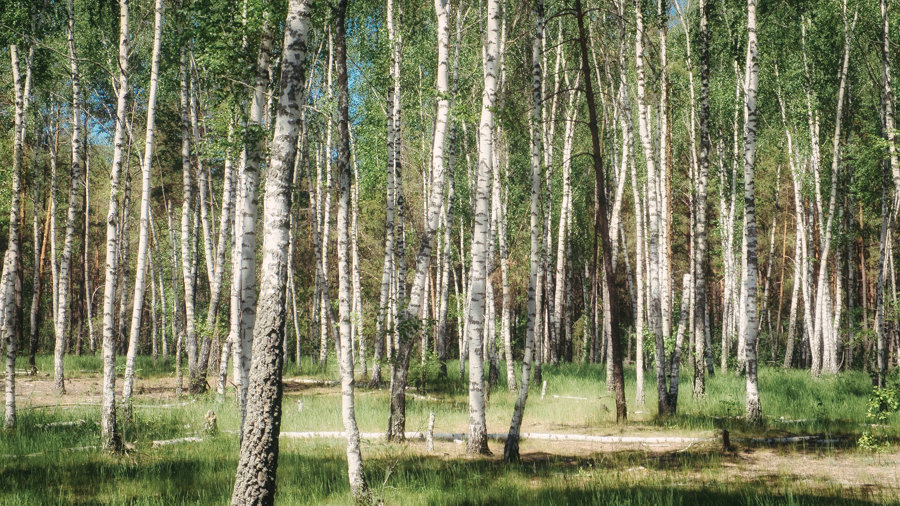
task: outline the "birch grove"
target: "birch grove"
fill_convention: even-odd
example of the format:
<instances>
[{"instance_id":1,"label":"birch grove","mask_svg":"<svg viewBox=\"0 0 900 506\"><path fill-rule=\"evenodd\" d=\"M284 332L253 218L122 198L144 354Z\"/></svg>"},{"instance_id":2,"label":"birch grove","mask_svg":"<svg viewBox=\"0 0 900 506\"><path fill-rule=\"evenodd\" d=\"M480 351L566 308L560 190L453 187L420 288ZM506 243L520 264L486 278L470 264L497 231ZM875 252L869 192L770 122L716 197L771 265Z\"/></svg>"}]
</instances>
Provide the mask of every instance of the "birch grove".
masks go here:
<instances>
[{"instance_id":1,"label":"birch grove","mask_svg":"<svg viewBox=\"0 0 900 506\"><path fill-rule=\"evenodd\" d=\"M16 427L16 402L33 407L21 385L45 380L61 404L93 403L103 452L122 454L149 431L142 396L170 395L213 414L241 444L232 504L274 503L281 428L340 421L351 496L360 501L379 499L381 474L362 465L373 417L389 445L426 438L425 426L464 441L468 455L491 455L502 441L504 462L520 461L543 409L567 419L569 400L601 422L620 424L728 416L711 401L726 384L754 428L777 419L772 377L787 373L824 387L857 373L874 397L890 390L900 359L896 270L900 189L895 91L897 5L887 0L716 3L706 0L529 1L401 0L242 2L206 1L14 2L0 14L0 127L0 250L0 337L5 353L5 425ZM334 390L333 419L308 416L303 405L321 408L327 388ZM568 395L573 373L596 379L598 391ZM510 428L498 436L498 409ZM196 420L177 425L199 432Z\"/></svg>"}]
</instances>

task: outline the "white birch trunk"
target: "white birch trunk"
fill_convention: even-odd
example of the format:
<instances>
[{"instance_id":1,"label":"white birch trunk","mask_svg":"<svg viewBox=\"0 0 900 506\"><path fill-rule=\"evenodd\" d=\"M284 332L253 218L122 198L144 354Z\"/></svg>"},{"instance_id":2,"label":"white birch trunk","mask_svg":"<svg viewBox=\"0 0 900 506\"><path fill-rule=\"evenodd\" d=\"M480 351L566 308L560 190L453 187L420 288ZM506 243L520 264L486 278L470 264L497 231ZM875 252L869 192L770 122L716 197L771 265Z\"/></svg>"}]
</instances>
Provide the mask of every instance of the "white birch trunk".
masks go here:
<instances>
[{"instance_id":1,"label":"white birch trunk","mask_svg":"<svg viewBox=\"0 0 900 506\"><path fill-rule=\"evenodd\" d=\"M80 85L74 39L74 8L71 0L68 4L69 18L68 34L69 54L72 76L72 158L68 208L66 218L66 230L63 246L62 257L59 261L58 276L53 288L57 294L55 315L54 386L58 394L65 394L63 358L65 351L69 325L70 297L70 281L71 261L75 230L75 222L79 192L77 186L80 181L83 162L81 135L82 134ZM55 255L51 261L57 262Z\"/></svg>"},{"instance_id":2,"label":"white birch trunk","mask_svg":"<svg viewBox=\"0 0 900 506\"><path fill-rule=\"evenodd\" d=\"M10 195L10 211L8 231L8 246L3 258L2 274L0 281L0 340L6 347L5 412L4 429L15 429L17 421L15 395L15 365L17 349L16 335L17 311L15 300L16 266L19 261L20 248L19 237L22 175L25 125L24 91L19 66L18 49L16 45L9 45L13 79L15 106L15 117L13 149L12 185Z\"/></svg>"},{"instance_id":3,"label":"white birch trunk","mask_svg":"<svg viewBox=\"0 0 900 506\"><path fill-rule=\"evenodd\" d=\"M754 183L756 140L756 105L758 77L756 19L756 0L747 0L748 18L748 72L745 108L746 120L744 146L744 229L747 240L746 271L744 278L747 303L746 308L745 344L746 372L746 416L749 421L756 422L762 417L758 389L757 364L757 252Z\"/></svg>"},{"instance_id":4,"label":"white birch trunk","mask_svg":"<svg viewBox=\"0 0 900 506\"><path fill-rule=\"evenodd\" d=\"M110 177L110 193L107 217L105 279L103 313L103 388L101 415L101 443L104 450L110 452L120 452L122 443L116 424L115 395L116 366L115 361L115 350L116 338L114 324L114 316L116 287L119 258L118 229L121 218L118 203L120 187L120 178L125 160L126 111L129 92L128 74L129 52L129 0L120 0L120 28L119 41L116 125L112 167Z\"/></svg>"},{"instance_id":5,"label":"white birch trunk","mask_svg":"<svg viewBox=\"0 0 900 506\"><path fill-rule=\"evenodd\" d=\"M287 274L287 248L290 234L289 223L292 172L302 118L300 111L304 96L306 48L311 6L306 0L291 0L285 28L278 109L271 149L272 155L266 178L263 256L261 270L259 318L254 330L252 362L240 454L232 498L232 505L255 504L272 504L274 500L281 419L283 340L285 313L283 305Z\"/></svg>"},{"instance_id":6,"label":"white birch trunk","mask_svg":"<svg viewBox=\"0 0 900 506\"><path fill-rule=\"evenodd\" d=\"M361 498L367 493L360 450L360 438L355 416L354 399L354 369L352 349L351 314L352 299L351 258L351 242L355 243L350 224L351 204L351 181L353 173L351 166L349 99L345 16L347 0L339 0L335 13L335 49L337 81L337 117L338 139L336 163L340 190L337 217L337 246L339 291L340 363L343 425L347 435L347 450L349 484L354 497Z\"/></svg>"},{"instance_id":7,"label":"white birch trunk","mask_svg":"<svg viewBox=\"0 0 900 506\"><path fill-rule=\"evenodd\" d=\"M499 1L487 0L487 25L484 46L484 86L479 133L475 218L472 243L471 289L470 293L471 305L468 313L469 325L469 436L467 442L467 454L488 453L485 407L483 391L482 332L484 323L485 289L486 278L485 263L488 251L490 178L492 159L492 137L494 123L493 110L496 102L498 70L497 66L500 16Z\"/></svg>"},{"instance_id":8,"label":"white birch trunk","mask_svg":"<svg viewBox=\"0 0 900 506\"><path fill-rule=\"evenodd\" d=\"M238 351L239 359L235 364L240 364L239 375L240 394L239 398L243 422L246 411L248 380L250 374L257 300L256 271L256 248L257 184L266 138L263 122L265 95L269 80L268 63L272 48L271 23L265 18L256 63L255 83L246 127L243 133L244 139L239 170L240 218L240 236L236 224L235 247L240 250L240 262L232 267L234 271L240 271L239 293L240 311L238 333L233 339L233 345ZM291 11L293 15L304 17L300 14Z\"/></svg>"},{"instance_id":9,"label":"white birch trunk","mask_svg":"<svg viewBox=\"0 0 900 506\"><path fill-rule=\"evenodd\" d=\"M156 0L155 5L154 39L151 63L150 85L147 112L144 157L142 164L142 184L139 241L132 313L123 387L123 417L127 420L131 419L131 399L134 381L134 369L137 352L146 281L150 228L150 191L155 129L155 113L157 96L159 67L161 48L163 5L162 0ZM151 283L155 285L151 276Z\"/></svg>"},{"instance_id":10,"label":"white birch trunk","mask_svg":"<svg viewBox=\"0 0 900 506\"><path fill-rule=\"evenodd\" d=\"M535 26L532 42L532 106L530 126L531 193L530 204L530 245L529 268L528 309L521 381L504 450L504 460L508 462L519 460L519 443L521 427L530 384L530 369L534 353L537 287L540 276L542 237L540 207L542 173L543 169L541 156L542 144L541 134L543 101L542 93L543 75L541 63L542 44L544 33L544 7L543 0L534 0L532 10Z\"/></svg>"},{"instance_id":11,"label":"white birch trunk","mask_svg":"<svg viewBox=\"0 0 900 506\"><path fill-rule=\"evenodd\" d=\"M404 321L416 320L424 302L435 234L439 226L440 210L444 197L446 170L444 163L444 154L447 134L449 113L449 2L445 0L435 0L435 9L441 24L438 33L440 50L438 60L437 77L438 89L438 109L435 124L430 192L427 196L428 212L416 259L415 274L404 313L395 324L402 329ZM392 369L390 415L388 430L388 438L402 440L405 436L405 390L408 378L409 361L414 342L413 337L400 335L396 361ZM400 256L397 272L399 287L399 295L405 294L405 267ZM397 247L403 245L402 228L403 200L398 183L398 210L400 225ZM395 157L395 165L399 167L399 151ZM395 174L396 182L403 180Z\"/></svg>"}]
</instances>

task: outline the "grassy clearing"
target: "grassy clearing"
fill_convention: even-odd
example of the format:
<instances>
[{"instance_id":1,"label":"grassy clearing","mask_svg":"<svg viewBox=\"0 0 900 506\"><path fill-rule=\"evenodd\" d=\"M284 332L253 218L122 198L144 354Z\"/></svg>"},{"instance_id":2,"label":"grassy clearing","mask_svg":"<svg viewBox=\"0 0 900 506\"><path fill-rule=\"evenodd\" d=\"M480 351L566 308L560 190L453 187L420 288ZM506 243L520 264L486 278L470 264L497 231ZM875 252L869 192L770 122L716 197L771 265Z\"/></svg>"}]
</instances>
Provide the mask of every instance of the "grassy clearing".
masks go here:
<instances>
[{"instance_id":1,"label":"grassy clearing","mask_svg":"<svg viewBox=\"0 0 900 506\"><path fill-rule=\"evenodd\" d=\"M738 419L743 410L743 378L731 374L717 375L710 380L708 398L697 401L691 398L689 376L684 374L678 415L667 419L656 418L654 384L647 382L647 406L634 407L634 369L626 371L630 421L625 427L615 425L612 399L605 387L603 369L594 366L566 365L544 368L548 394L542 400L539 384L531 391L524 431L593 434L654 434L716 436L717 429L728 428L734 437L816 434L845 438L846 445L821 448L744 449L734 455L723 455L715 443L682 448L608 447L523 441L523 463L503 466L497 458L465 458L462 445L438 442L435 454L425 454L421 443L391 446L381 441L363 442L367 477L376 497L390 504L875 504L898 503L900 416L892 415L882 433L896 444L883 454L870 454L854 449L854 442L866 427L866 403L872 384L862 373L846 373L813 381L805 371L761 370L760 379L765 422L757 426L747 426ZM186 399L138 397L135 422L122 425L125 439L134 446L125 457L109 457L98 452L99 410L95 405L67 406L68 398L31 399L22 403L18 429L0 436L0 504L222 504L229 499L238 452L238 416L231 391L222 404L212 394ZM279 473L279 502L285 504L342 504L349 501L343 444L332 440L282 440ZM465 432L468 418L465 379L459 377L457 363L450 363L448 381L438 382L431 367L415 367L411 376L419 383L408 401L408 430L425 430L429 411L435 411L438 432ZM338 388L286 382L282 431L342 430ZM357 389L357 416L362 431L384 430L388 401L386 390ZM487 413L489 432L506 432L514 400L503 383L493 391ZM139 387L171 382L173 364L153 365L151 359L139 358ZM67 365L74 382L99 381L91 357L67 357ZM221 432L215 437L200 434L204 413L215 410ZM205 441L153 448L151 441L199 434ZM329 368L303 377L335 378L333 360ZM39 370L53 363L49 357L38 357ZM495 455L503 453L501 443L490 443ZM46 424L80 420L84 423L63 426ZM295 376L294 366L288 366L286 377ZM305 374L313 370L311 364L303 364ZM553 396L587 397L587 401Z\"/></svg>"}]
</instances>

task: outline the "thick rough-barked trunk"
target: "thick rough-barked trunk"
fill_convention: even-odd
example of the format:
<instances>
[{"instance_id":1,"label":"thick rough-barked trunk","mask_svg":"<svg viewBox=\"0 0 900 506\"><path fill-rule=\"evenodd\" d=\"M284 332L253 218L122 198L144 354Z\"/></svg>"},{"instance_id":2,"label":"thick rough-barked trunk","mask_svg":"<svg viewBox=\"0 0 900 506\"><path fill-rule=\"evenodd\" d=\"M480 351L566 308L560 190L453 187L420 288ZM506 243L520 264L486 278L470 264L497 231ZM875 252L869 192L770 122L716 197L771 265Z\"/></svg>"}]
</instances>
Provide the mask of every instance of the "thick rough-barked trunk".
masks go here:
<instances>
[{"instance_id":1,"label":"thick rough-barked trunk","mask_svg":"<svg viewBox=\"0 0 900 506\"><path fill-rule=\"evenodd\" d=\"M481 114L478 136L478 162L473 233L471 246L470 307L468 312L469 380L469 429L466 452L470 454L480 453L489 454L485 416L482 345L485 308L486 258L489 250L490 186L494 116L498 76L498 51L500 16L499 1L487 0L486 36L484 42L484 85Z\"/></svg>"},{"instance_id":2,"label":"thick rough-barked trunk","mask_svg":"<svg viewBox=\"0 0 900 506\"><path fill-rule=\"evenodd\" d=\"M24 91L19 69L18 47L10 44L10 53L13 76L15 103L15 118L13 150L12 184L10 198L10 212L8 234L8 246L3 258L2 273L0 277L0 341L6 346L5 411L4 428L9 429L16 427L15 382L15 366L17 346L16 334L17 314L15 299L16 266L19 261L20 247L19 239L21 195L22 185L21 180L22 174L25 124Z\"/></svg>"},{"instance_id":3,"label":"thick rough-barked trunk","mask_svg":"<svg viewBox=\"0 0 900 506\"><path fill-rule=\"evenodd\" d=\"M236 236L235 243L240 243L240 270L233 264L236 279L239 273L240 301L240 312L238 332L232 341L239 353L240 393L239 398L243 420L247 402L248 377L250 373L254 330L257 310L256 263L256 248L257 184L260 164L262 160L266 134L262 125L265 108L265 92L269 81L268 64L272 48L272 35L270 23L266 19L260 41L256 67L255 82L247 124L244 133L244 140L238 181L240 209L235 218L241 222L235 229L240 229L240 237Z\"/></svg>"},{"instance_id":4,"label":"thick rough-barked trunk","mask_svg":"<svg viewBox=\"0 0 900 506\"><path fill-rule=\"evenodd\" d=\"M359 500L367 493L362 466L359 432L355 416L354 391L353 336L351 330L352 283L351 274L351 248L350 211L352 170L350 165L351 149L350 143L349 94L347 60L346 26L345 21L347 0L339 0L335 12L334 31L337 83L337 113L338 141L336 162L340 192L337 216L337 242L339 297L340 368L342 403L342 417L347 439L348 476L352 494Z\"/></svg>"},{"instance_id":5,"label":"thick rough-barked trunk","mask_svg":"<svg viewBox=\"0 0 900 506\"><path fill-rule=\"evenodd\" d=\"M542 143L541 131L542 119L542 87L543 75L541 63L542 43L544 32L544 7L543 0L535 0L532 5L532 14L535 24L532 46L532 111L530 127L531 183L530 216L530 249L529 266L528 311L521 381L504 450L504 460L508 462L518 460L520 431L529 390L532 358L534 353L534 345L536 310L536 290L541 267L540 257L542 244L541 203L541 184L543 167L541 155Z\"/></svg>"},{"instance_id":6,"label":"thick rough-barked trunk","mask_svg":"<svg viewBox=\"0 0 900 506\"><path fill-rule=\"evenodd\" d=\"M746 406L745 415L749 421L756 422L762 417L758 389L757 364L757 237L755 210L754 177L756 142L756 128L758 72L758 53L756 27L756 0L747 0L748 18L748 68L747 87L745 93L745 114L746 120L744 146L744 228L747 242L746 261L746 272L744 276L746 299L746 318L744 332L745 338L746 378Z\"/></svg>"},{"instance_id":7,"label":"thick rough-barked trunk","mask_svg":"<svg viewBox=\"0 0 900 506\"><path fill-rule=\"evenodd\" d=\"M146 281L149 244L150 196L151 174L155 128L155 112L157 96L162 24L163 4L162 0L155 0L155 13L154 36L146 126L144 158L142 162L142 184L139 240L133 306L123 388L123 417L128 421L131 417L131 398L133 389L135 360L137 352Z\"/></svg>"},{"instance_id":8,"label":"thick rough-barked trunk","mask_svg":"<svg viewBox=\"0 0 900 506\"><path fill-rule=\"evenodd\" d=\"M405 429L405 390L407 386L410 356L415 342L415 336L407 330L413 327L405 323L417 319L423 302L430 264L435 235L439 227L440 212L445 182L444 154L449 114L449 2L445 0L435 0L435 6L439 21L439 52L437 73L438 93L438 112L435 123L435 127L430 191L425 225L416 259L415 275L405 312L395 324L400 330L400 345L392 373L390 403L390 417L388 427L388 438L394 440L403 440ZM399 284L406 284L403 276L405 270L398 268ZM395 173L395 180L399 189L400 179ZM395 162L399 163L399 159L395 158Z\"/></svg>"},{"instance_id":9,"label":"thick rough-barked trunk","mask_svg":"<svg viewBox=\"0 0 900 506\"><path fill-rule=\"evenodd\" d=\"M120 188L120 178L125 160L126 111L129 92L128 74L129 34L129 0L120 0L120 26L118 63L119 73L117 87L116 127L114 141L113 160L110 177L110 191L106 227L106 252L103 315L103 376L101 418L101 443L104 450L110 452L121 451L122 443L116 424L115 393L116 370L115 357L115 347L116 343L115 324L116 287L119 259L119 236L120 214L118 200Z\"/></svg>"},{"instance_id":10,"label":"thick rough-barked trunk","mask_svg":"<svg viewBox=\"0 0 900 506\"><path fill-rule=\"evenodd\" d=\"M65 394L63 358L65 351L69 325L71 261L75 231L75 221L79 195L78 187L81 177L81 169L83 164L80 84L74 37L74 3L70 0L68 4L68 36L69 54L72 76L72 128L71 149L72 153L68 208L66 216L66 229L63 246L62 256L59 261L58 276L54 289L57 294L54 327L55 338L54 359L54 387L59 394ZM55 256L51 261L56 262Z\"/></svg>"},{"instance_id":11,"label":"thick rough-barked trunk","mask_svg":"<svg viewBox=\"0 0 900 506\"><path fill-rule=\"evenodd\" d=\"M285 30L278 105L271 151L271 160L266 179L263 256L261 267L260 300L254 332L252 361L240 454L232 500L233 505L260 504L273 504L276 487L275 481L278 462L278 439L281 421L283 342L286 314L283 303L287 282L287 252L289 239L290 185L301 119L300 108L303 102L305 77L306 48L311 6L307 0L291 0Z\"/></svg>"}]
</instances>

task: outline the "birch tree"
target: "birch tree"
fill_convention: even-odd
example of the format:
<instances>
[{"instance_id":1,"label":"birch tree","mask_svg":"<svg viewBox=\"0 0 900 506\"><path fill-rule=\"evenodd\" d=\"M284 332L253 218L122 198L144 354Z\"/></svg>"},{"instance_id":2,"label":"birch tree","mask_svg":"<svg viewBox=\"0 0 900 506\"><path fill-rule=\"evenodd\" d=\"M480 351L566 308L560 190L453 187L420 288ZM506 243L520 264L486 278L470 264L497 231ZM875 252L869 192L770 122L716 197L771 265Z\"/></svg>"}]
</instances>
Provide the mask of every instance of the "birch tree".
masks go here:
<instances>
[{"instance_id":1,"label":"birch tree","mask_svg":"<svg viewBox=\"0 0 900 506\"><path fill-rule=\"evenodd\" d=\"M403 440L405 436L405 391L408 379L410 357L415 340L409 323L417 320L422 305L427 303L424 298L434 240L439 225L440 211L446 177L445 175L444 154L449 116L449 2L445 0L435 0L435 7L439 22L438 38L440 51L438 61L438 108L436 116L431 174L431 186L428 195L428 212L416 259L416 267L414 280L409 292L409 299L402 320L394 323L398 328L400 342L395 363L392 368L390 403L390 417L388 425L388 439ZM401 267L397 276L399 284L405 284L405 272ZM395 182L400 182L399 178L395 173Z\"/></svg>"},{"instance_id":2,"label":"birch tree","mask_svg":"<svg viewBox=\"0 0 900 506\"><path fill-rule=\"evenodd\" d=\"M351 201L351 181L353 173L351 166L351 152L348 71L347 67L346 16L347 0L339 0L334 11L334 31L337 84L337 113L338 141L336 162L340 189L337 217L337 242L339 293L340 360L342 417L347 439L348 476L352 494L359 500L367 494L367 488L362 467L359 430L356 422L354 400L353 336L351 330L352 283L351 274L351 242L357 242L350 227Z\"/></svg>"},{"instance_id":3,"label":"birch tree","mask_svg":"<svg viewBox=\"0 0 900 506\"><path fill-rule=\"evenodd\" d=\"M162 0L155 0L154 40L151 61L150 85L148 98L144 156L141 167L142 175L142 183L139 240L133 305L123 388L123 417L127 420L131 418L131 398L133 389L135 360L136 359L142 314L146 279L148 268L150 220L150 192L155 130L155 115L158 87L158 79L161 48L163 5Z\"/></svg>"},{"instance_id":4,"label":"birch tree","mask_svg":"<svg viewBox=\"0 0 900 506\"><path fill-rule=\"evenodd\" d=\"M395 188L398 184L395 179L399 138L400 100L400 70L402 54L396 26L400 22L395 17L394 0L388 0L386 12L389 43L391 54L390 74L391 80L387 96L387 127L386 208L384 255L376 329L376 337L372 375L369 386L376 387L381 383L381 363L386 347L391 348L390 335L386 326L390 301L391 288L395 267L393 262L395 255L395 211L396 203Z\"/></svg>"},{"instance_id":5,"label":"birch tree","mask_svg":"<svg viewBox=\"0 0 900 506\"><path fill-rule=\"evenodd\" d=\"M898 160L894 127L894 102L890 66L890 48L888 6L886 0L880 0L880 8L882 20L881 59L882 66L881 81L881 94L883 118L883 132L888 148L888 156L884 162L885 181L888 173L893 177L894 199L890 212L888 208L887 185L883 184L881 226L876 295L877 328L876 361L878 376L877 381L879 386L884 387L887 373L887 330L885 324L884 284L885 278L885 247L894 217L900 205L900 164Z\"/></svg>"},{"instance_id":6,"label":"birch tree","mask_svg":"<svg viewBox=\"0 0 900 506\"><path fill-rule=\"evenodd\" d=\"M25 123L24 90L19 65L18 46L13 44L9 46L13 77L15 108L15 120L13 134L13 157L12 180L7 250L4 255L0 281L0 338L6 347L5 413L4 424L5 429L12 429L16 427L17 420L15 398L15 365L17 350L16 332L17 312L14 293L15 289L16 265L19 261L20 247L19 237L22 175Z\"/></svg>"},{"instance_id":7,"label":"birch tree","mask_svg":"<svg viewBox=\"0 0 900 506\"><path fill-rule=\"evenodd\" d=\"M306 53L312 3L305 0L290 0L284 37L278 104L274 134L271 145L271 161L266 175L263 254L261 268L260 299L254 331L252 361L238 467L231 501L233 505L274 503L279 449L278 440L281 421L283 342L285 323L284 295L287 283L287 248L289 240L290 186L299 133L304 92Z\"/></svg>"},{"instance_id":8,"label":"birch tree","mask_svg":"<svg viewBox=\"0 0 900 506\"><path fill-rule=\"evenodd\" d=\"M470 305L468 312L469 380L469 430L466 450L468 454L489 454L485 416L482 343L485 309L486 257L488 253L490 186L494 116L498 76L498 52L500 16L499 1L488 0L486 6L486 31L483 54L484 70L484 89L482 95L481 117L478 133L478 162L475 201L475 216L471 246Z\"/></svg>"},{"instance_id":9,"label":"birch tree","mask_svg":"<svg viewBox=\"0 0 900 506\"><path fill-rule=\"evenodd\" d=\"M232 324L232 341L238 352L240 369L238 369L240 390L239 405L243 416L246 410L248 385L251 364L254 330L257 308L256 250L257 182L265 144L265 134L262 124L265 107L265 93L269 82L268 63L272 49L272 34L267 15L264 19L255 69L255 80L247 122L245 126L238 181L240 209L235 216L236 246L240 250L239 263L233 263L233 284L239 287L239 300L232 299L232 304L239 302L239 317ZM236 311L232 308L232 319Z\"/></svg>"},{"instance_id":10,"label":"birch tree","mask_svg":"<svg viewBox=\"0 0 900 506\"><path fill-rule=\"evenodd\" d=\"M584 90L588 111L588 126L590 131L592 148L591 156L595 179L595 213L594 234L600 238L603 251L604 282L610 308L608 325L611 330L610 352L613 356L613 379L614 385L617 423L624 423L627 419L621 344L621 330L616 321L616 312L618 308L618 295L612 258L613 249L607 218L609 211L607 200L607 191L605 186L606 174L600 137L600 119L597 111L588 56L588 44L584 18L585 14L582 8L581 0L576 0L575 4L581 56L581 74L584 81Z\"/></svg>"},{"instance_id":11,"label":"birch tree","mask_svg":"<svg viewBox=\"0 0 900 506\"><path fill-rule=\"evenodd\" d=\"M530 124L531 197L530 202L530 240L528 310L521 380L508 435L504 448L504 460L508 462L519 460L519 443L521 426L530 385L531 367L534 351L536 310L536 291L541 265L540 259L542 243L541 214L540 204L542 173L543 169L541 156L542 142L541 132L543 103L542 88L543 77L542 60L542 43L544 35L544 0L534 0L531 13L535 24L532 40L532 106Z\"/></svg>"},{"instance_id":12,"label":"birch tree","mask_svg":"<svg viewBox=\"0 0 900 506\"><path fill-rule=\"evenodd\" d=\"M710 137L709 126L709 77L710 71L709 50L708 5L707 0L699 0L700 26L700 78L701 82L700 99L700 147L697 168L694 208L695 213L693 243L694 273L695 273L693 298L695 315L693 329L695 347L693 351L693 364L694 368L693 393L695 397L705 396L705 381L704 368L707 351L705 347L707 331L705 321L706 308L707 236L706 232L707 216L707 190L709 166Z\"/></svg>"},{"instance_id":13,"label":"birch tree","mask_svg":"<svg viewBox=\"0 0 900 506\"><path fill-rule=\"evenodd\" d=\"M106 253L103 316L103 377L101 413L101 445L106 452L120 452L122 448L121 437L117 427L115 389L116 374L115 351L116 338L114 317L116 288L119 263L119 228L122 218L119 206L120 179L125 161L126 111L128 103L129 89L128 71L129 57L129 0L119 0L119 41L116 122L112 168L110 175L110 192L106 224Z\"/></svg>"},{"instance_id":14,"label":"birch tree","mask_svg":"<svg viewBox=\"0 0 900 506\"><path fill-rule=\"evenodd\" d=\"M755 193L754 180L756 147L758 67L758 53L756 11L756 0L748 0L747 7L748 60L747 65L748 73L745 97L745 115L746 119L743 162L744 168L744 231L747 243L746 260L746 272L743 279L746 296L746 319L743 331L745 338L746 376L746 418L753 423L762 417L758 390L757 359L757 237L755 211Z\"/></svg>"},{"instance_id":15,"label":"birch tree","mask_svg":"<svg viewBox=\"0 0 900 506\"><path fill-rule=\"evenodd\" d=\"M57 294L54 325L55 340L54 363L54 386L58 394L66 394L63 361L69 324L71 263L75 229L75 222L79 192L77 186L81 179L82 157L81 134L81 108L80 85L74 35L74 20L75 12L72 0L67 3L68 11L68 41L72 80L72 101L71 176L69 188L69 199L66 217L66 224L62 255L59 261L58 274L53 290ZM51 262L57 262L55 255Z\"/></svg>"}]
</instances>

